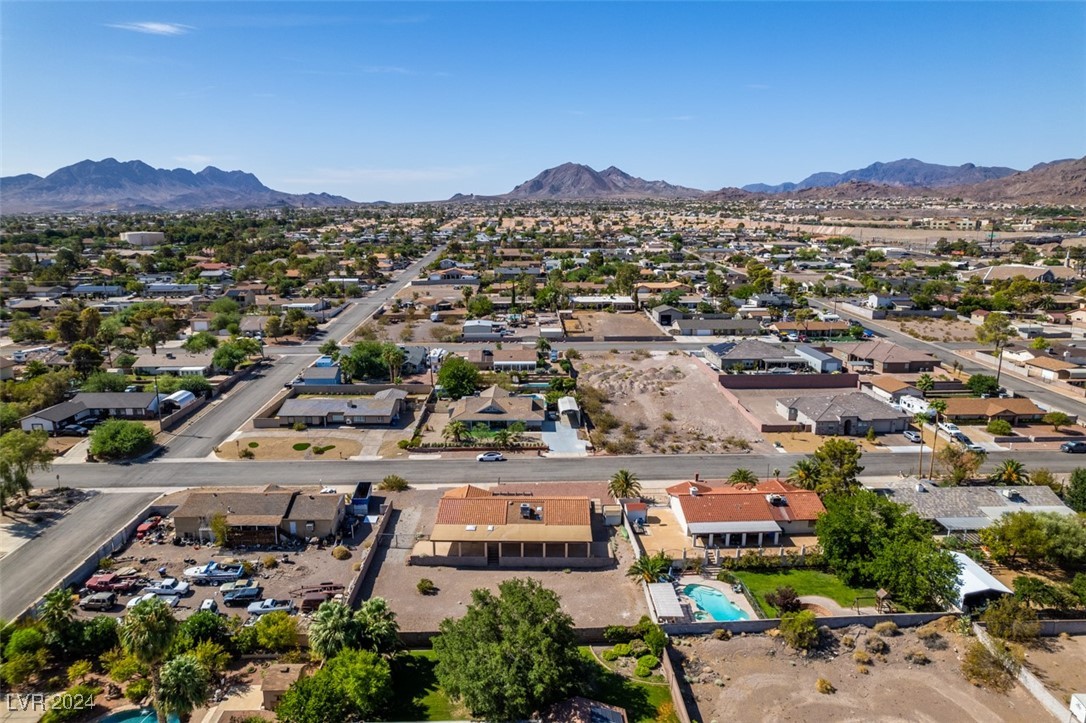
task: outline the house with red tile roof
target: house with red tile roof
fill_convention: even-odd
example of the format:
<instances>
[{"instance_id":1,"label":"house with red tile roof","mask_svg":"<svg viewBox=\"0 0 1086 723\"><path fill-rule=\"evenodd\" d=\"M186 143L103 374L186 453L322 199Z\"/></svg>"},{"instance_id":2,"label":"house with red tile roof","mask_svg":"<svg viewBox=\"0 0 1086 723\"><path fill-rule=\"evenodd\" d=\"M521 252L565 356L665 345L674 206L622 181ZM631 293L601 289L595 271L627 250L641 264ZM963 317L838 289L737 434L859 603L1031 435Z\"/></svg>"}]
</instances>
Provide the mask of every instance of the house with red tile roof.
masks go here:
<instances>
[{"instance_id":1,"label":"house with red tile roof","mask_svg":"<svg viewBox=\"0 0 1086 723\"><path fill-rule=\"evenodd\" d=\"M693 482L680 483L667 488L670 507L685 534L690 537L692 545L705 547L758 546L780 544L782 534L813 534L815 521L825 509L816 492L801 489L778 479L764 480L755 485L708 484L696 478Z\"/></svg>"},{"instance_id":2,"label":"house with red tile roof","mask_svg":"<svg viewBox=\"0 0 1086 723\"><path fill-rule=\"evenodd\" d=\"M596 514L592 500L584 496L537 495L530 492L489 490L473 485L466 485L447 491L439 501L434 523L428 539L417 546L411 564L469 567L512 567L531 568L602 567L612 564L605 538L594 542L592 517Z\"/></svg>"}]
</instances>

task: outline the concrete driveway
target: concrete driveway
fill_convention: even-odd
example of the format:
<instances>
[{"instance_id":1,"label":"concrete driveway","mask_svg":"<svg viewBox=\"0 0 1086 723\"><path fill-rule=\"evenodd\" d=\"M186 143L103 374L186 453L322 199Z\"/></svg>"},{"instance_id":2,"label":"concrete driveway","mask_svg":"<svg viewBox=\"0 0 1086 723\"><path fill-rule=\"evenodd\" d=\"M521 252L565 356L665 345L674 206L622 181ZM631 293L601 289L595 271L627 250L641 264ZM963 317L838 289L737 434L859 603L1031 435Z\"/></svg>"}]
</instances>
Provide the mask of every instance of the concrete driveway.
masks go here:
<instances>
[{"instance_id":1,"label":"concrete driveway","mask_svg":"<svg viewBox=\"0 0 1086 723\"><path fill-rule=\"evenodd\" d=\"M565 455L587 456L587 442L578 438L577 430L562 422L548 420L543 423L541 437L543 442L549 446L550 450L549 456Z\"/></svg>"}]
</instances>

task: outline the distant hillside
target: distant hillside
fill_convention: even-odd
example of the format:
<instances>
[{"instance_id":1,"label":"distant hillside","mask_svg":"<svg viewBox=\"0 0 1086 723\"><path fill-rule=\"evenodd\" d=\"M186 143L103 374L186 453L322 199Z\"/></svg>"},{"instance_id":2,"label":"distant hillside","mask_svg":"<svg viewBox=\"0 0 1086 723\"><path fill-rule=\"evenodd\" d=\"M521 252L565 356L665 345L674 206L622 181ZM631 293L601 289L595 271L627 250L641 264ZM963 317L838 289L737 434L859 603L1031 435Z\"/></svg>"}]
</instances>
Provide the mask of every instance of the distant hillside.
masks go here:
<instances>
[{"instance_id":1,"label":"distant hillside","mask_svg":"<svg viewBox=\"0 0 1086 723\"><path fill-rule=\"evenodd\" d=\"M765 193L786 193L811 188L830 187L850 182L858 182L905 187L940 188L977 183L1009 176L1017 172L1013 169L1001 167L983 167L972 164L953 166L926 163L915 159L902 159L887 163L876 162L863 169L847 171L843 173L823 172L816 173L797 183L784 183L775 185L753 184L742 187L747 191Z\"/></svg>"},{"instance_id":2,"label":"distant hillside","mask_svg":"<svg viewBox=\"0 0 1086 723\"><path fill-rule=\"evenodd\" d=\"M184 169L156 169L141 161L119 162L111 157L100 161L86 160L58 170L43 178L32 174L0 178L0 209L3 213L123 211L161 211L215 209L243 209L277 207L321 207L353 205L349 199L324 193L314 194L291 194L273 190L263 185L254 175L240 171L225 171L210 166L197 173Z\"/></svg>"},{"instance_id":3,"label":"distant hillside","mask_svg":"<svg viewBox=\"0 0 1086 723\"><path fill-rule=\"evenodd\" d=\"M953 189L957 195L980 202L1003 201L1018 203L1044 203L1058 205L1065 204L1086 205L1086 157L1077 159L1038 164L1029 170L999 179Z\"/></svg>"},{"instance_id":4,"label":"distant hillside","mask_svg":"<svg viewBox=\"0 0 1086 723\"><path fill-rule=\"evenodd\" d=\"M514 199L547 199L584 200L614 198L695 198L704 194L700 190L678 186L662 181L648 181L630 175L613 166L598 172L584 164L566 163L559 166L545 170L533 178L517 186L502 197Z\"/></svg>"}]
</instances>

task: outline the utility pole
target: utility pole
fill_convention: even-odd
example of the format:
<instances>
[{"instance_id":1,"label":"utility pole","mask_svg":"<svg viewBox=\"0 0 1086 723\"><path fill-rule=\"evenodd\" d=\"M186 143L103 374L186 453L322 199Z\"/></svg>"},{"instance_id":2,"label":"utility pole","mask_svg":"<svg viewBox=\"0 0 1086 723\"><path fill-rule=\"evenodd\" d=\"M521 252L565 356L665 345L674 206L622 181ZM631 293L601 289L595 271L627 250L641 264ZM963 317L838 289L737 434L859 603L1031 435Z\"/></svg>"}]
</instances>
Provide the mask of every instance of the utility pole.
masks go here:
<instances>
[{"instance_id":1,"label":"utility pole","mask_svg":"<svg viewBox=\"0 0 1086 723\"><path fill-rule=\"evenodd\" d=\"M153 375L153 380L156 397L156 412L159 425L159 432L163 432L162 425L162 401L159 392L159 388L157 380L157 374Z\"/></svg>"}]
</instances>

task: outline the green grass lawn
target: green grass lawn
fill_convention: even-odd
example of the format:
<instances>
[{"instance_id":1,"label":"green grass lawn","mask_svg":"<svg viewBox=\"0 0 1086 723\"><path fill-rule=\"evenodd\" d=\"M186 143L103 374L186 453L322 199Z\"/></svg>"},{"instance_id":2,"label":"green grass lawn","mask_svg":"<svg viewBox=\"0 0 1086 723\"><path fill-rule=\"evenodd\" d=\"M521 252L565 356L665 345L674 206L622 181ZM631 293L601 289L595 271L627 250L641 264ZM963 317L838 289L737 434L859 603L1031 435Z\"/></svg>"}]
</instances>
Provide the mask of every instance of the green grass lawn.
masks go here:
<instances>
[{"instance_id":1,"label":"green grass lawn","mask_svg":"<svg viewBox=\"0 0 1086 723\"><path fill-rule=\"evenodd\" d=\"M393 660L393 706L386 715L387 719L410 721L443 720L468 720L467 712L449 698L439 686L434 671L436 660L432 650L416 650L407 655L402 655ZM671 700L669 688L664 684L651 684L641 683L609 670L596 661L588 647L581 647L580 652L585 662L585 681L589 696L602 702L626 708L630 722L651 723L657 720L657 710L660 705ZM677 719L673 716L670 721L677 723Z\"/></svg>"},{"instance_id":2,"label":"green grass lawn","mask_svg":"<svg viewBox=\"0 0 1086 723\"><path fill-rule=\"evenodd\" d=\"M777 617L779 612L765 601L765 595L782 586L789 586L795 589L798 595L816 595L830 598L843 607L851 607L857 597L874 597L875 590L849 587L832 574L814 570L784 570L772 573L738 571L733 573L753 595L764 613L769 617ZM874 604L873 599L860 603L869 606Z\"/></svg>"}]
</instances>

